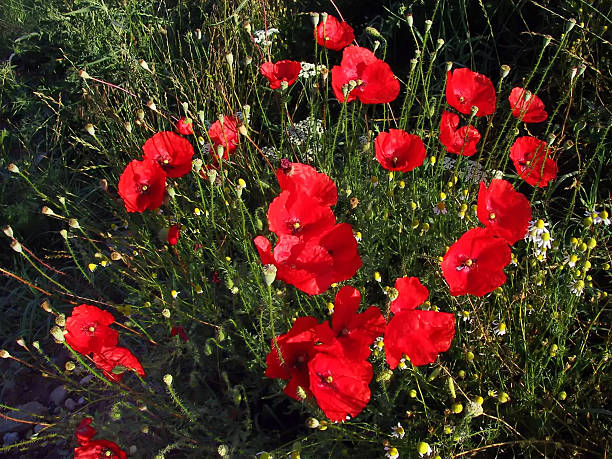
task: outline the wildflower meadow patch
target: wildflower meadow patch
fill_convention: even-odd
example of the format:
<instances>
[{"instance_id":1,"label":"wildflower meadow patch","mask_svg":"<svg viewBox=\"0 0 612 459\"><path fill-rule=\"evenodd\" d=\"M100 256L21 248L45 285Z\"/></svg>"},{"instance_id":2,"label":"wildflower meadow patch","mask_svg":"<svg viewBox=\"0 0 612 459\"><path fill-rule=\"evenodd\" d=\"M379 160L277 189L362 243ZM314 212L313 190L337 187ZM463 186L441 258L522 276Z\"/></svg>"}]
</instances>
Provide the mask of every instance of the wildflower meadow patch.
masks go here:
<instances>
[{"instance_id":1,"label":"wildflower meadow patch","mask_svg":"<svg viewBox=\"0 0 612 459\"><path fill-rule=\"evenodd\" d=\"M8 152L3 189L31 195L45 229L43 238L7 217L3 231L10 256L1 258L8 334L0 352L6 394L0 416L7 425L1 451L12 457L217 457L290 458L351 457L599 457L608 451L610 422L609 303L610 272L610 112L609 41L604 37L612 10L568 1L557 11L527 2L548 24L510 24L530 42L528 61L499 45L510 37L505 20L520 18L523 10L505 1L496 6L477 2L391 2L358 15L347 2L307 5L250 1L189 5L143 1L108 7L98 3L58 14L76 28L81 16L113 18L94 26L119 48L106 58L91 59L74 45L59 57L67 96L41 93L55 127L45 141L56 150L50 164ZM33 380L56 395L42 395L29 390ZM476 17L483 31L474 38L467 23ZM66 180L48 180L38 174L44 169L58 173ZM32 399L43 406L36 414L22 403ZM594 52L608 52L598 65ZM17 72L9 60L5 73ZM26 300L42 307L23 307Z\"/></svg>"}]
</instances>

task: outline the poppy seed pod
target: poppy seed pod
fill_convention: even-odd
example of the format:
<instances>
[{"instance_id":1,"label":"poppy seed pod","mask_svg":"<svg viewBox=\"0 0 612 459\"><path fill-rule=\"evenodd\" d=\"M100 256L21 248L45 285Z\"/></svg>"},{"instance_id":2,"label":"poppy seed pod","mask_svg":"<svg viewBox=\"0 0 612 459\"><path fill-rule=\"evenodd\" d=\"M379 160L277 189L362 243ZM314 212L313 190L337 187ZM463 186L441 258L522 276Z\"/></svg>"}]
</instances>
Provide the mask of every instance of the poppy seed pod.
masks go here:
<instances>
[{"instance_id":1,"label":"poppy seed pod","mask_svg":"<svg viewBox=\"0 0 612 459\"><path fill-rule=\"evenodd\" d=\"M8 225L5 225L2 230L7 237L12 238L14 237L12 228Z\"/></svg>"}]
</instances>

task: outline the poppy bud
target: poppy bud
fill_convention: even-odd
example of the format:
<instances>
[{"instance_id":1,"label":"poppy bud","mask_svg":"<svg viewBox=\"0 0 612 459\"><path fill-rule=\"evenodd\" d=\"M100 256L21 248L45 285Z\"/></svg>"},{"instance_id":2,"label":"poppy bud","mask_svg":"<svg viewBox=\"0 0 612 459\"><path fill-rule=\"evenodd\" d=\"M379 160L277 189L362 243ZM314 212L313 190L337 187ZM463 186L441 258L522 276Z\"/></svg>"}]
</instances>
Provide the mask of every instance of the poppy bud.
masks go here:
<instances>
[{"instance_id":1,"label":"poppy bud","mask_svg":"<svg viewBox=\"0 0 612 459\"><path fill-rule=\"evenodd\" d=\"M504 64L501 67L500 73L501 79L504 79L509 73L511 69L510 66Z\"/></svg>"},{"instance_id":2,"label":"poppy bud","mask_svg":"<svg viewBox=\"0 0 612 459\"><path fill-rule=\"evenodd\" d=\"M13 238L13 233L12 228L8 225L7 225L2 228L4 229L2 229L5 235L10 238Z\"/></svg>"},{"instance_id":3,"label":"poppy bud","mask_svg":"<svg viewBox=\"0 0 612 459\"><path fill-rule=\"evenodd\" d=\"M410 28L414 27L413 26L413 17L412 13L409 13L406 18L407 23Z\"/></svg>"},{"instance_id":4,"label":"poppy bud","mask_svg":"<svg viewBox=\"0 0 612 459\"><path fill-rule=\"evenodd\" d=\"M320 19L319 13L315 12L311 12L310 15L313 26L315 28L318 26Z\"/></svg>"},{"instance_id":5,"label":"poppy bud","mask_svg":"<svg viewBox=\"0 0 612 459\"><path fill-rule=\"evenodd\" d=\"M274 281L276 277L277 272L277 268L275 265L271 264L267 264L263 266L262 271L263 269L264 280L267 286L270 286Z\"/></svg>"},{"instance_id":6,"label":"poppy bud","mask_svg":"<svg viewBox=\"0 0 612 459\"><path fill-rule=\"evenodd\" d=\"M23 250L21 245L17 240L13 240L10 244L11 248L18 253L22 253Z\"/></svg>"},{"instance_id":7,"label":"poppy bud","mask_svg":"<svg viewBox=\"0 0 612 459\"><path fill-rule=\"evenodd\" d=\"M18 167L13 163L10 163L8 166L8 168L9 172L14 173L18 173L20 172Z\"/></svg>"},{"instance_id":8,"label":"poppy bud","mask_svg":"<svg viewBox=\"0 0 612 459\"><path fill-rule=\"evenodd\" d=\"M55 326L50 329L50 333L53 337L56 342L60 343L65 341L64 332L57 326Z\"/></svg>"},{"instance_id":9,"label":"poppy bud","mask_svg":"<svg viewBox=\"0 0 612 459\"><path fill-rule=\"evenodd\" d=\"M376 28L372 27L366 27L365 32L373 37L384 40L384 38Z\"/></svg>"}]
</instances>

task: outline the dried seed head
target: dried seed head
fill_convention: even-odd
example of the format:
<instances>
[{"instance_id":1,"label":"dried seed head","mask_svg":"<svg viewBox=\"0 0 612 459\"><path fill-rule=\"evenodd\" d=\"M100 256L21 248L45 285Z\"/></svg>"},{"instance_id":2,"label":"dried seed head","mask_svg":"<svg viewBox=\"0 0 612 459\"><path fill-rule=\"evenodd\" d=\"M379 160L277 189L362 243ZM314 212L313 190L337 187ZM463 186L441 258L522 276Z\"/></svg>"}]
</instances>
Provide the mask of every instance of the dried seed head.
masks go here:
<instances>
[{"instance_id":1,"label":"dried seed head","mask_svg":"<svg viewBox=\"0 0 612 459\"><path fill-rule=\"evenodd\" d=\"M12 228L8 225L5 225L2 230L7 237L12 238L14 237Z\"/></svg>"}]
</instances>

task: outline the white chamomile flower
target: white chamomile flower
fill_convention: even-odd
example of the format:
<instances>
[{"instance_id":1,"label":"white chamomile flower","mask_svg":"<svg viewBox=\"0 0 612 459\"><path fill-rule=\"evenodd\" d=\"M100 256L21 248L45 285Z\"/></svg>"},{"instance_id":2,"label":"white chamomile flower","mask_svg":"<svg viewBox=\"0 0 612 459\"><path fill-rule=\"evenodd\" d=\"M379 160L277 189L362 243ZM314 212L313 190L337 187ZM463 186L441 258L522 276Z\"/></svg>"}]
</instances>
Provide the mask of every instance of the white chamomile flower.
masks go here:
<instances>
[{"instance_id":1,"label":"white chamomile flower","mask_svg":"<svg viewBox=\"0 0 612 459\"><path fill-rule=\"evenodd\" d=\"M585 284L583 280L578 280L574 282L570 288L570 291L576 295L577 296L581 296L583 293L585 286Z\"/></svg>"},{"instance_id":2,"label":"white chamomile flower","mask_svg":"<svg viewBox=\"0 0 612 459\"><path fill-rule=\"evenodd\" d=\"M279 29L275 28L271 28L267 30L258 30L253 33L253 39L256 44L261 44L264 46L270 46L272 43L272 38L274 35L279 33Z\"/></svg>"},{"instance_id":3,"label":"white chamomile flower","mask_svg":"<svg viewBox=\"0 0 612 459\"><path fill-rule=\"evenodd\" d=\"M499 336L502 336L506 334L507 332L507 327L505 323L503 322L499 322L501 323L496 324L494 329L494 333Z\"/></svg>"},{"instance_id":4,"label":"white chamomile flower","mask_svg":"<svg viewBox=\"0 0 612 459\"><path fill-rule=\"evenodd\" d=\"M397 459L400 457L397 448L389 446L386 446L385 449L386 453L385 454L386 457L390 459Z\"/></svg>"},{"instance_id":5,"label":"white chamomile flower","mask_svg":"<svg viewBox=\"0 0 612 459\"><path fill-rule=\"evenodd\" d=\"M489 390L487 395L490 397L495 398L496 398L498 394L497 391L493 390Z\"/></svg>"},{"instance_id":6,"label":"white chamomile flower","mask_svg":"<svg viewBox=\"0 0 612 459\"><path fill-rule=\"evenodd\" d=\"M576 265L578 261L578 256L574 254L570 254L565 260L565 262L569 267L574 268Z\"/></svg>"},{"instance_id":7,"label":"white chamomile flower","mask_svg":"<svg viewBox=\"0 0 612 459\"><path fill-rule=\"evenodd\" d=\"M445 214L447 214L447 211L446 206L444 202L440 201L433 207L433 210L436 215Z\"/></svg>"},{"instance_id":8,"label":"white chamomile flower","mask_svg":"<svg viewBox=\"0 0 612 459\"><path fill-rule=\"evenodd\" d=\"M397 426L392 427L392 433L391 435L396 438L402 439L403 438L405 434L405 430L404 429L399 422L398 422Z\"/></svg>"}]
</instances>

